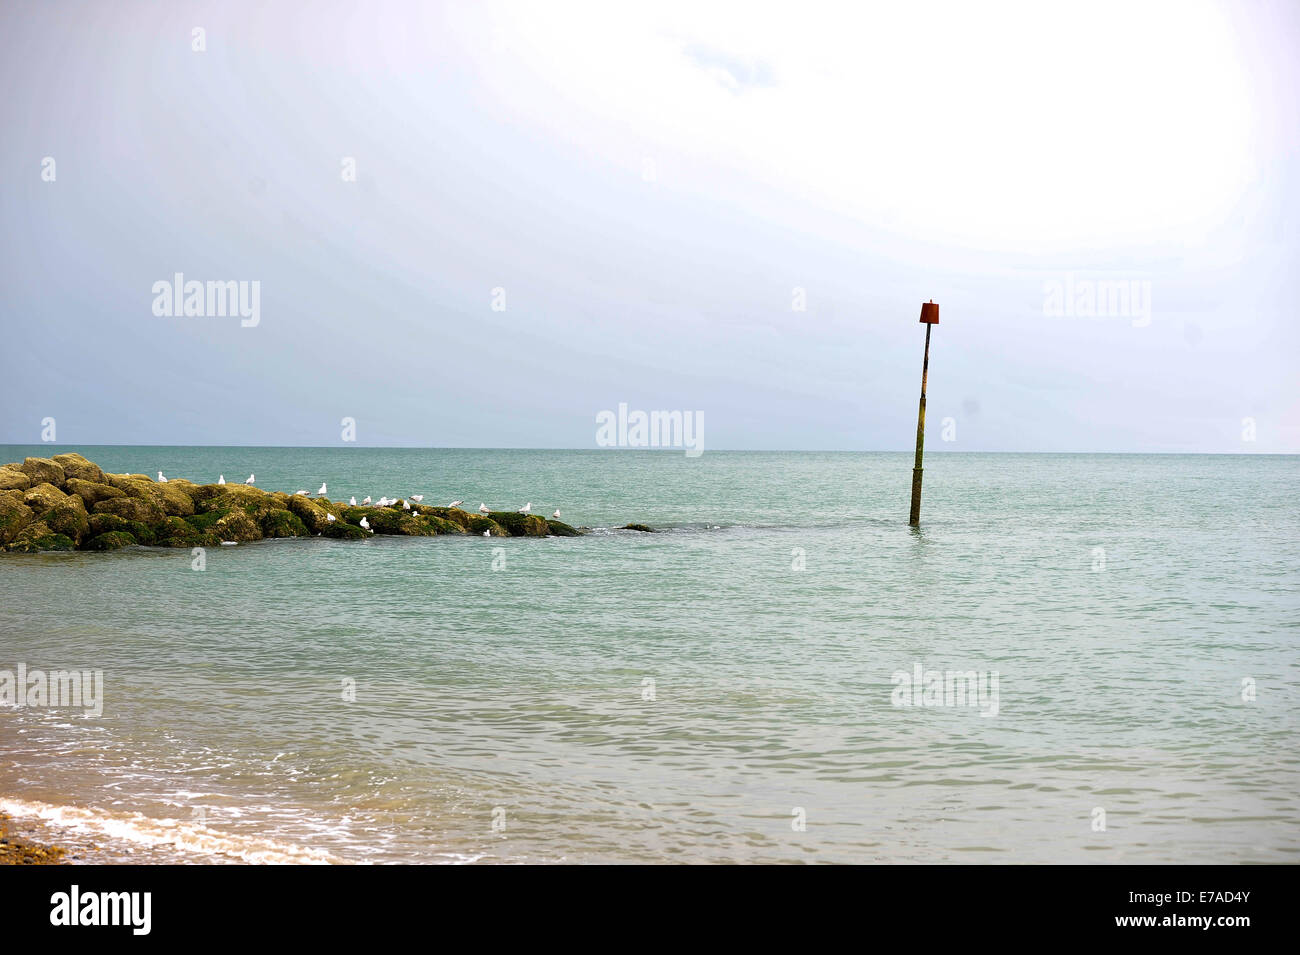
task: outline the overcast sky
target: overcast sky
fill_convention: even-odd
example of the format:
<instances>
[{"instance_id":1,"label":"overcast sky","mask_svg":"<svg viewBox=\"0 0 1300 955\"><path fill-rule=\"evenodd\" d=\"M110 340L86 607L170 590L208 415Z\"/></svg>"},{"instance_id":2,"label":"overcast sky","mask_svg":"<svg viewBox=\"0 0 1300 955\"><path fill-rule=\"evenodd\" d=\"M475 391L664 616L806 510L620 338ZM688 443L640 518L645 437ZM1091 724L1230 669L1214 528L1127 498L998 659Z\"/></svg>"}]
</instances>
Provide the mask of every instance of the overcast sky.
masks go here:
<instances>
[{"instance_id":1,"label":"overcast sky","mask_svg":"<svg viewBox=\"0 0 1300 955\"><path fill-rule=\"evenodd\" d=\"M941 303L931 354L928 447L957 450L1275 451L1300 449L1300 148L1300 5L1293 3L865 4L552 3L9 3L0 6L0 343L0 442L38 443L44 418L55 418L58 443L334 445L350 416L360 445L595 447L597 413L619 407L703 412L706 448L909 450L914 439L925 299ZM261 283L257 325L229 316L157 316L155 282L188 279Z\"/></svg>"}]
</instances>

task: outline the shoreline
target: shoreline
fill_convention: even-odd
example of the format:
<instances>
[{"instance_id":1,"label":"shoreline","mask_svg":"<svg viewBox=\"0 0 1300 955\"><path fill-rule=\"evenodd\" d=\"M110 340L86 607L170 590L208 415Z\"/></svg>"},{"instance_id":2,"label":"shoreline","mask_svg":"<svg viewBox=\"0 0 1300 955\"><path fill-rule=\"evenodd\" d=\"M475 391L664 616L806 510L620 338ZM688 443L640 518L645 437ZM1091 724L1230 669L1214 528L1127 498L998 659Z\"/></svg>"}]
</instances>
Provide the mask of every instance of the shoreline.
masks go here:
<instances>
[{"instance_id":1,"label":"shoreline","mask_svg":"<svg viewBox=\"0 0 1300 955\"><path fill-rule=\"evenodd\" d=\"M29 820L19 820L0 810L0 865L58 865L69 864L72 860L85 861L80 854L49 842L35 840L49 838L49 834L43 831L45 827L34 824Z\"/></svg>"}]
</instances>

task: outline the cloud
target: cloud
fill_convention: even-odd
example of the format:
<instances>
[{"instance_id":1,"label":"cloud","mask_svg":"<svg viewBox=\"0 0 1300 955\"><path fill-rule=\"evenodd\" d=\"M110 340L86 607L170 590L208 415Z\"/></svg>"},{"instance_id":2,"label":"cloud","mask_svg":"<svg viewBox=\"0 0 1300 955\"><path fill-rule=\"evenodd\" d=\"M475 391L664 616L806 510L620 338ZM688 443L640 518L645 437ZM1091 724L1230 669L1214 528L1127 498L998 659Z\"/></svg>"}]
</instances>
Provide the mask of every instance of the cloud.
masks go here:
<instances>
[{"instance_id":1,"label":"cloud","mask_svg":"<svg viewBox=\"0 0 1300 955\"><path fill-rule=\"evenodd\" d=\"M747 59L707 45L695 43L684 46L683 52L695 65L704 70L726 89L738 94L750 89L769 88L776 85L774 72L770 64L758 58Z\"/></svg>"}]
</instances>

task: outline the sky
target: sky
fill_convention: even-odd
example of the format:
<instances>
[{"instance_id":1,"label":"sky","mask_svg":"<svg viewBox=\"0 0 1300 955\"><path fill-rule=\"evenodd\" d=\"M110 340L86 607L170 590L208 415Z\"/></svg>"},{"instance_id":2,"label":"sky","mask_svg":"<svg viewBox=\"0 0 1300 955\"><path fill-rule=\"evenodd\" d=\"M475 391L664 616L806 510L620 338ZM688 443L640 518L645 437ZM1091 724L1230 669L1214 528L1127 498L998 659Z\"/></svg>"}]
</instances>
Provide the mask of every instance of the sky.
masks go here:
<instances>
[{"instance_id":1,"label":"sky","mask_svg":"<svg viewBox=\"0 0 1300 955\"><path fill-rule=\"evenodd\" d=\"M1300 187L1300 3L465 3L7 2L0 6L0 443L332 446L353 437L359 446L594 447L603 410L682 411L704 422L705 449L909 450L914 442L926 300L941 304L930 353L927 449L965 451L1293 452L1300 450ZM179 272L183 282L244 283L246 313L209 314L205 283L191 305L160 300Z\"/></svg>"}]
</instances>

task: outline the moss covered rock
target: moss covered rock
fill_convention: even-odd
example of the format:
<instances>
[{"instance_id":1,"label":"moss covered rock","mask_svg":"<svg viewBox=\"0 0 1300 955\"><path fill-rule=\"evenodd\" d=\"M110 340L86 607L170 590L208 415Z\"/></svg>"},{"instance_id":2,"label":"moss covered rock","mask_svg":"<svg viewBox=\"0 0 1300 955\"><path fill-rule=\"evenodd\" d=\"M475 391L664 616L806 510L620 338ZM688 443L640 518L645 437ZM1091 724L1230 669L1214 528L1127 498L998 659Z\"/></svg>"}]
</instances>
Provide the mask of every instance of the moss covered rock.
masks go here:
<instances>
[{"instance_id":1,"label":"moss covered rock","mask_svg":"<svg viewBox=\"0 0 1300 955\"><path fill-rule=\"evenodd\" d=\"M279 538L308 536L309 532L301 520L293 513L285 509L267 509L260 517L259 524L265 538Z\"/></svg>"},{"instance_id":2,"label":"moss covered rock","mask_svg":"<svg viewBox=\"0 0 1300 955\"><path fill-rule=\"evenodd\" d=\"M107 484L76 478L69 478L65 483L64 488L68 493L76 495L81 498L88 509L101 500L126 496L124 491Z\"/></svg>"},{"instance_id":3,"label":"moss covered rock","mask_svg":"<svg viewBox=\"0 0 1300 955\"><path fill-rule=\"evenodd\" d=\"M32 509L24 503L24 491L16 490L0 491L0 546L9 544L32 520L34 513Z\"/></svg>"},{"instance_id":4,"label":"moss covered rock","mask_svg":"<svg viewBox=\"0 0 1300 955\"><path fill-rule=\"evenodd\" d=\"M624 529L648 533L654 533L653 528L643 524L627 524L620 529Z\"/></svg>"},{"instance_id":5,"label":"moss covered rock","mask_svg":"<svg viewBox=\"0 0 1300 955\"><path fill-rule=\"evenodd\" d=\"M136 497L122 497L98 501L92 508L92 513L116 515L129 521L134 521L152 526L161 522L166 516L161 506L153 501Z\"/></svg>"},{"instance_id":6,"label":"moss covered rock","mask_svg":"<svg viewBox=\"0 0 1300 955\"><path fill-rule=\"evenodd\" d=\"M515 512L490 512L488 516L512 536L548 536L549 530L546 520L537 515L527 514L522 514Z\"/></svg>"},{"instance_id":7,"label":"moss covered rock","mask_svg":"<svg viewBox=\"0 0 1300 955\"><path fill-rule=\"evenodd\" d=\"M328 521L326 509L320 505L314 500L303 495L290 495L286 508L300 519L305 527L313 534L322 533Z\"/></svg>"},{"instance_id":8,"label":"moss covered rock","mask_svg":"<svg viewBox=\"0 0 1300 955\"><path fill-rule=\"evenodd\" d=\"M235 508L219 518L211 527L211 532L222 541L246 542L260 540L264 537L259 523L242 509Z\"/></svg>"},{"instance_id":9,"label":"moss covered rock","mask_svg":"<svg viewBox=\"0 0 1300 955\"><path fill-rule=\"evenodd\" d=\"M107 533L116 532L126 533L134 538L137 543L144 545L154 544L156 537L149 525L136 521L128 520L118 515L107 513L91 513L89 517L89 528L88 537L93 538Z\"/></svg>"},{"instance_id":10,"label":"moss covered rock","mask_svg":"<svg viewBox=\"0 0 1300 955\"><path fill-rule=\"evenodd\" d=\"M169 516L153 527L156 537L155 543L160 546L173 547L215 546L220 544L220 539L213 532L200 529L195 527L180 516Z\"/></svg>"},{"instance_id":11,"label":"moss covered rock","mask_svg":"<svg viewBox=\"0 0 1300 955\"><path fill-rule=\"evenodd\" d=\"M65 453L54 455L51 460L63 469L66 480L77 479L97 483L104 483L104 472L95 464L78 453Z\"/></svg>"},{"instance_id":12,"label":"moss covered rock","mask_svg":"<svg viewBox=\"0 0 1300 955\"><path fill-rule=\"evenodd\" d=\"M0 468L0 490L27 490L31 485L31 480L29 476L14 465L6 465Z\"/></svg>"},{"instance_id":13,"label":"moss covered rock","mask_svg":"<svg viewBox=\"0 0 1300 955\"><path fill-rule=\"evenodd\" d=\"M50 508L41 518L51 529L54 533L65 535L75 542L79 542L88 536L89 528L88 516L81 499L76 496L68 496L65 500Z\"/></svg>"},{"instance_id":14,"label":"moss covered rock","mask_svg":"<svg viewBox=\"0 0 1300 955\"><path fill-rule=\"evenodd\" d=\"M65 535L55 533L44 521L37 521L26 526L7 547L8 550L26 553L33 553L47 551L64 551L74 549L74 542Z\"/></svg>"},{"instance_id":15,"label":"moss covered rock","mask_svg":"<svg viewBox=\"0 0 1300 955\"><path fill-rule=\"evenodd\" d=\"M469 533L481 536L486 530L490 536L499 537L511 536L507 531L494 521L489 518L478 515L470 516L468 529Z\"/></svg>"},{"instance_id":16,"label":"moss covered rock","mask_svg":"<svg viewBox=\"0 0 1300 955\"><path fill-rule=\"evenodd\" d=\"M28 457L19 466L19 470L27 475L33 486L42 483L48 483L57 487L63 484L66 478L63 467L52 459L36 457Z\"/></svg>"},{"instance_id":17,"label":"moss covered rock","mask_svg":"<svg viewBox=\"0 0 1300 955\"><path fill-rule=\"evenodd\" d=\"M369 532L359 526L340 520L328 523L326 529L322 532L323 536L335 539L353 540L366 538L370 536Z\"/></svg>"},{"instance_id":18,"label":"moss covered rock","mask_svg":"<svg viewBox=\"0 0 1300 955\"><path fill-rule=\"evenodd\" d=\"M68 495L50 483L41 483L35 485L27 490L24 495L24 502L38 514L42 513L58 504L68 500Z\"/></svg>"},{"instance_id":19,"label":"moss covered rock","mask_svg":"<svg viewBox=\"0 0 1300 955\"><path fill-rule=\"evenodd\" d=\"M115 550L123 547L136 545L138 542L131 534L124 531L110 531L90 538L81 545L83 550L100 551Z\"/></svg>"},{"instance_id":20,"label":"moss covered rock","mask_svg":"<svg viewBox=\"0 0 1300 955\"><path fill-rule=\"evenodd\" d=\"M558 520L550 519L546 519L548 530L551 535L559 537L573 537L580 536L579 532L571 526Z\"/></svg>"}]
</instances>

